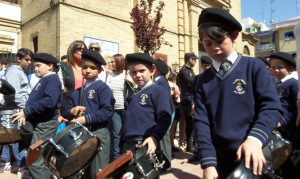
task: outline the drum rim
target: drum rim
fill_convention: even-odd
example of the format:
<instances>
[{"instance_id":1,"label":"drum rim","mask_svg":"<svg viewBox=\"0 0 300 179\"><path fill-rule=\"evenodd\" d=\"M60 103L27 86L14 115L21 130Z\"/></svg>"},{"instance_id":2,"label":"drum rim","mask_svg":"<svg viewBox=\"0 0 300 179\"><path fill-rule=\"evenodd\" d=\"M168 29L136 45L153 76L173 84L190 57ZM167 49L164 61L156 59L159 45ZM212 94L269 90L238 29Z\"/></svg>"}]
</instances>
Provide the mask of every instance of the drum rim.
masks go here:
<instances>
[{"instance_id":1,"label":"drum rim","mask_svg":"<svg viewBox=\"0 0 300 179\"><path fill-rule=\"evenodd\" d=\"M11 115L17 113L18 113L18 109L15 109L11 110L0 110L0 116L3 115Z\"/></svg>"}]
</instances>

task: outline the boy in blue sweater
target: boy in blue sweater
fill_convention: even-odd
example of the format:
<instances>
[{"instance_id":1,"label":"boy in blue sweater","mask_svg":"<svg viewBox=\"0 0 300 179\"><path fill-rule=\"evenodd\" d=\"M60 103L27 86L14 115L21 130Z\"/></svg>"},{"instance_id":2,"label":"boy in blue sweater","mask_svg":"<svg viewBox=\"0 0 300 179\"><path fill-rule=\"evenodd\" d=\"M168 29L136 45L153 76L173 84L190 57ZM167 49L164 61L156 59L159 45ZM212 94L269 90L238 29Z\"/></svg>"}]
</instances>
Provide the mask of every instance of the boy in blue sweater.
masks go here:
<instances>
[{"instance_id":1,"label":"boy in blue sweater","mask_svg":"<svg viewBox=\"0 0 300 179\"><path fill-rule=\"evenodd\" d=\"M96 179L96 175L99 170L103 168L109 163L110 143L110 135L108 127L109 121L113 114L114 110L113 108L115 100L114 101L113 95L109 87L104 83L100 80L97 79L98 75L101 71L101 66L107 64L103 58L99 53L89 49L83 49L82 54L82 73L86 81L83 87L82 100L82 104L79 104L81 88L78 89L72 93L70 104L68 108L62 112L62 115L73 123L77 121L86 126L90 128L92 133L96 135L100 139L101 143L100 146L101 148L93 159L91 165L87 168L83 177L91 179ZM78 118L74 119L77 115L80 114Z\"/></svg>"},{"instance_id":2,"label":"boy in blue sweater","mask_svg":"<svg viewBox=\"0 0 300 179\"><path fill-rule=\"evenodd\" d=\"M153 65L155 63L152 57L143 53L134 53L132 54L127 54L126 57L130 74L133 80L137 84L139 91L134 92L134 93L126 99L125 106L125 113L122 132L122 141L123 143L122 152L132 148L138 141L143 141L142 146L148 145L147 154L155 154L159 140L161 140L166 133L169 127L171 121L171 117L170 96L166 95L166 90L159 85L153 83L151 78L154 74L156 69Z\"/></svg>"},{"instance_id":3,"label":"boy in blue sweater","mask_svg":"<svg viewBox=\"0 0 300 179\"><path fill-rule=\"evenodd\" d=\"M271 68L270 72L276 80L276 86L279 98L283 108L283 115L278 124L278 128L284 138L289 140L296 144L295 137L296 126L297 108L297 104L298 84L297 80L293 78L290 74L293 70L296 64L292 56L286 53L282 52L275 52L270 55L270 60L269 60Z\"/></svg>"},{"instance_id":4,"label":"boy in blue sweater","mask_svg":"<svg viewBox=\"0 0 300 179\"><path fill-rule=\"evenodd\" d=\"M233 48L233 43L235 43L239 33L242 29L240 23L230 14L226 10L217 8L207 8L202 11L199 18L199 34L200 40L209 56L213 59L213 66L201 74L194 83L193 97L195 101L194 118L195 136L197 136L198 148L201 166L203 169L203 179L212 178L224 178L228 176L238 164L235 160L241 160L243 155L245 162L245 167L248 169L252 168L253 175L261 175L263 170L267 165L261 148L266 145L272 130L276 128L281 115L281 109L275 86L262 61L255 58L241 56Z\"/></svg>"},{"instance_id":5,"label":"boy in blue sweater","mask_svg":"<svg viewBox=\"0 0 300 179\"><path fill-rule=\"evenodd\" d=\"M12 115L13 121L19 120L20 126L28 122L32 124L33 128L33 135L31 140L31 144L33 144L39 140L45 140L55 135L58 126L58 122L57 120L58 116L57 112L61 105L62 88L58 77L55 72L57 67L58 60L51 55L46 53L39 53L34 55L34 62L36 74L41 78L32 90L26 103L25 108L16 114ZM30 166L28 167L32 178L36 178L51 179L52 177L49 170L44 165L43 159L43 155L40 155L39 159Z\"/></svg>"}]
</instances>

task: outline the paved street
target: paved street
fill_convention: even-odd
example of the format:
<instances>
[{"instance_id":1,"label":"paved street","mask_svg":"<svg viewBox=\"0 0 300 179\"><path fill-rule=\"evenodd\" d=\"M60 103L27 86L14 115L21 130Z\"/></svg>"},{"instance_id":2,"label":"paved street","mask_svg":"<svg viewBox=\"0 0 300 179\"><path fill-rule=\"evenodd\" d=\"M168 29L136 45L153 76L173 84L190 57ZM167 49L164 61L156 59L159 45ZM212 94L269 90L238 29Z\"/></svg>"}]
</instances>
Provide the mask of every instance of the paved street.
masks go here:
<instances>
[{"instance_id":1,"label":"paved street","mask_svg":"<svg viewBox=\"0 0 300 179\"><path fill-rule=\"evenodd\" d=\"M192 164L187 163L187 159L191 157L192 155L191 153L183 152L178 152L174 154L176 155L172 161L172 173L163 174L160 178L163 179L199 179L202 174L202 170L200 167L199 162ZM3 179L18 179L17 175L12 173L0 173L0 178Z\"/></svg>"}]
</instances>

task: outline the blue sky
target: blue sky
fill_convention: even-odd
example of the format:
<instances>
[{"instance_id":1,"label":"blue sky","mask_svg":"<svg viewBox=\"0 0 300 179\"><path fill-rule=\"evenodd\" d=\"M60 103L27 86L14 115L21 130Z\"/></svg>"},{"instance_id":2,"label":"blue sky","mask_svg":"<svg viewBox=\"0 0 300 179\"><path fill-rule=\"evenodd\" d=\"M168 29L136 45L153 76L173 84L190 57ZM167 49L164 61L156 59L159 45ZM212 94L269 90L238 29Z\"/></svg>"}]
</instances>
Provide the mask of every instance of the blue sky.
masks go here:
<instances>
[{"instance_id":1,"label":"blue sky","mask_svg":"<svg viewBox=\"0 0 300 179\"><path fill-rule=\"evenodd\" d=\"M274 23L283 22L281 21L286 21L289 19L300 15L300 0L241 0L241 6L242 18L250 17L256 21L257 22L261 22L265 20L266 25L270 27L271 11L271 3L272 5L273 12L272 15L273 20L274 18ZM272 1L273 3L270 2Z\"/></svg>"}]
</instances>

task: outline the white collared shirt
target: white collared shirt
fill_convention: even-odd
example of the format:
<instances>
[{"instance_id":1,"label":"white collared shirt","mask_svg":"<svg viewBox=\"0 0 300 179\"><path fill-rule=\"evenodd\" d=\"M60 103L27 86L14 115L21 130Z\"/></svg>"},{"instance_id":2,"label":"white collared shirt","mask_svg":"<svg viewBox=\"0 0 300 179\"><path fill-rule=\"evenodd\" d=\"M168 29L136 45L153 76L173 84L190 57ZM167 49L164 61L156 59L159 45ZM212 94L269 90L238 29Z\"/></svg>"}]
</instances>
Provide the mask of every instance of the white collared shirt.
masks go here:
<instances>
[{"instance_id":1,"label":"white collared shirt","mask_svg":"<svg viewBox=\"0 0 300 179\"><path fill-rule=\"evenodd\" d=\"M234 64L235 60L236 61L238 57L238 55L236 51L233 51L227 58L226 60L228 60L232 63L230 64ZM220 64L221 66L222 62L217 61L213 59L212 58L213 62L213 64L212 62L214 68L215 68L218 72L220 68Z\"/></svg>"},{"instance_id":2,"label":"white collared shirt","mask_svg":"<svg viewBox=\"0 0 300 179\"><path fill-rule=\"evenodd\" d=\"M141 88L141 90L150 85L153 84L152 80L149 80L145 86L139 88Z\"/></svg>"}]
</instances>

